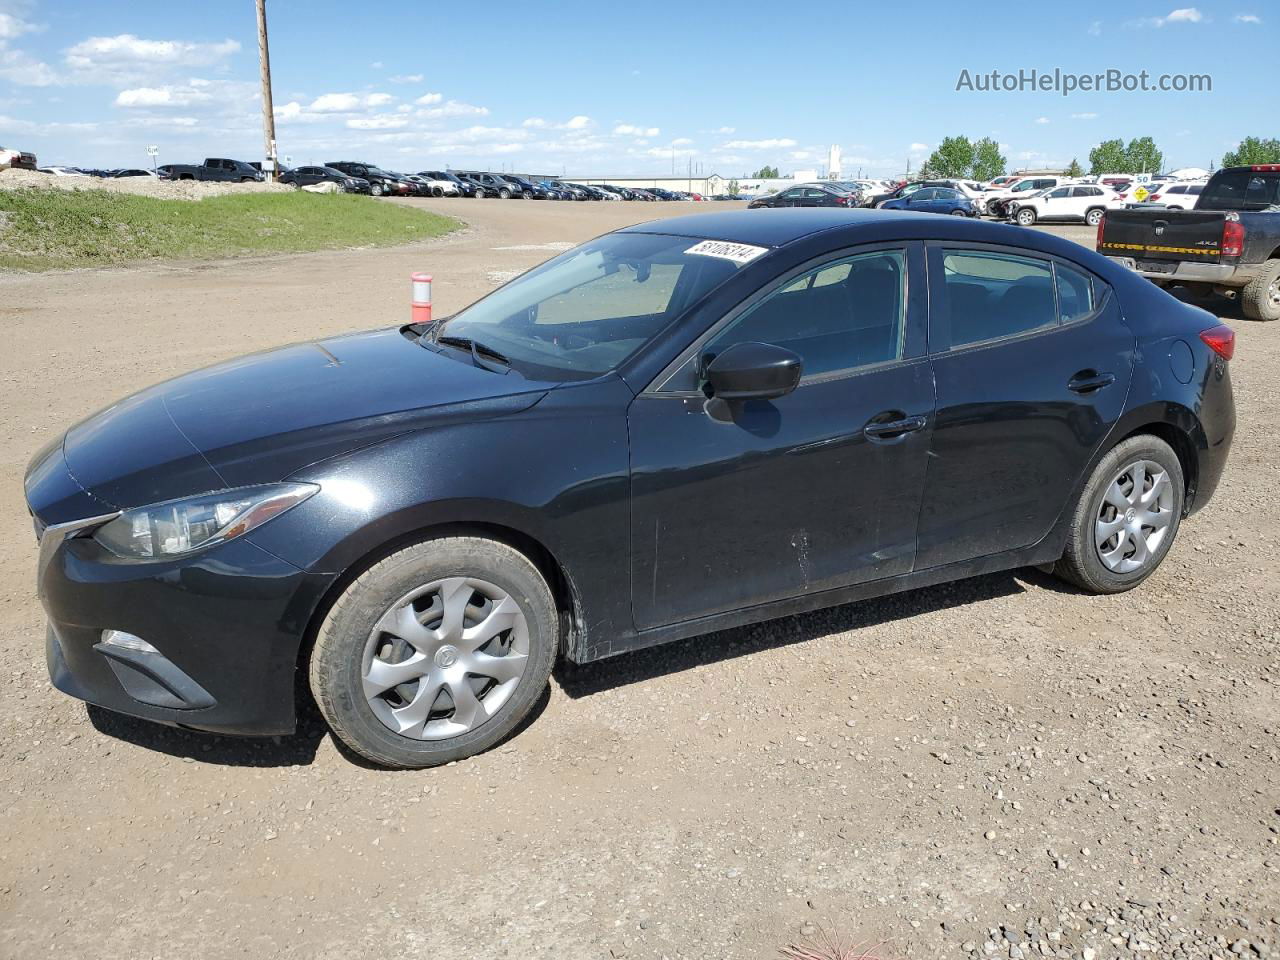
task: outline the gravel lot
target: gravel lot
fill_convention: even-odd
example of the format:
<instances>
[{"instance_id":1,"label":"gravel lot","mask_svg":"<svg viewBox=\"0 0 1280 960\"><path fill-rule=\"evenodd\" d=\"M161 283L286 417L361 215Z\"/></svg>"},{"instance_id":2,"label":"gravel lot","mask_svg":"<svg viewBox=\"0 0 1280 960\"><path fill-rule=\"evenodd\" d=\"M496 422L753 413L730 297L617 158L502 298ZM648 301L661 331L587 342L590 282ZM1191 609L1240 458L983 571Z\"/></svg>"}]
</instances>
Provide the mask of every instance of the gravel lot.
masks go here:
<instances>
[{"instance_id":1,"label":"gravel lot","mask_svg":"<svg viewBox=\"0 0 1280 960\"><path fill-rule=\"evenodd\" d=\"M312 716L294 739L237 740L164 729L86 708L49 688L43 658L43 619L32 585L36 549L20 491L25 461L53 432L120 395L201 364L291 340L407 320L410 270L434 272L437 309L448 313L561 248L639 218L726 209L724 204L561 204L446 201L404 201L469 219L470 228L428 246L0 278L6 356L0 385L0 957L129 958L360 957L761 958L824 929L878 943L882 957L1280 958L1280 501L1262 483L1280 475L1280 327L1246 322L1224 300L1209 304L1236 326L1239 429L1229 470L1213 503L1184 527L1172 555L1142 589L1115 598L1086 597L1033 570L995 575L721 634L558 674L549 699L532 726L492 753L433 771L394 774L365 768L338 751ZM1065 233L1088 243L1094 231L1067 227Z\"/></svg>"}]
</instances>

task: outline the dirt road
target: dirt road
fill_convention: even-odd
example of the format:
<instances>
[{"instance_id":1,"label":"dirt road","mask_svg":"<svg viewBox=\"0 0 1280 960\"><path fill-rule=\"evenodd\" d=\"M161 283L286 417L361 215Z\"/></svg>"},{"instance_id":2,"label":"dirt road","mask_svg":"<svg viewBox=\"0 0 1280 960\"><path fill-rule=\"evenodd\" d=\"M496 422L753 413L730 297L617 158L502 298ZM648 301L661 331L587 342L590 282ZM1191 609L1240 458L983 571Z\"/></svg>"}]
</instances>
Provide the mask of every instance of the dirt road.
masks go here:
<instances>
[{"instance_id":1,"label":"dirt road","mask_svg":"<svg viewBox=\"0 0 1280 960\"><path fill-rule=\"evenodd\" d=\"M310 957L764 958L821 926L884 945L883 957L1280 957L1280 500L1264 485L1280 476L1280 327L1240 321L1233 365L1240 425L1228 474L1212 505L1184 526L1172 555L1143 589L1110 599L1083 596L1036 572L996 575L726 633L559 674L547 704L531 726L495 752L431 772L391 773L363 768L338 752L313 717L294 739L245 741L174 731L90 710L49 688L43 658L43 618L31 584L36 551L20 490L25 461L55 430L123 394L200 364L295 339L407 320L409 271L433 271L437 310L449 312L564 246L649 215L720 210L727 206L431 201L424 206L468 217L467 231L422 248L326 253L283 259L0 278L0 450L0 955L7 958Z\"/></svg>"}]
</instances>

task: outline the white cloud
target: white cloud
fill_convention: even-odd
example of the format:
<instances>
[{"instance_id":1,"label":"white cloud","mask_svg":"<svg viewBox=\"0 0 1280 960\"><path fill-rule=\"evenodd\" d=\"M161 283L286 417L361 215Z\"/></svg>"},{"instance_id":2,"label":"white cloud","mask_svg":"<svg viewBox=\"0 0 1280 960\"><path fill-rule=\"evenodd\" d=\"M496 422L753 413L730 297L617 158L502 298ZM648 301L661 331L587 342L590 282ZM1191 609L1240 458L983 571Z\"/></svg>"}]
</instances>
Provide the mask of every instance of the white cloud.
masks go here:
<instances>
[{"instance_id":1,"label":"white cloud","mask_svg":"<svg viewBox=\"0 0 1280 960\"><path fill-rule=\"evenodd\" d=\"M734 127L727 126L723 126L713 131L714 133L722 135L731 135L736 132Z\"/></svg>"},{"instance_id":2,"label":"white cloud","mask_svg":"<svg viewBox=\"0 0 1280 960\"><path fill-rule=\"evenodd\" d=\"M1045 125L1050 123L1049 118L1043 116L1036 118L1035 123L1039 125Z\"/></svg>"},{"instance_id":3,"label":"white cloud","mask_svg":"<svg viewBox=\"0 0 1280 960\"><path fill-rule=\"evenodd\" d=\"M321 113L353 112L359 109L361 102L359 97L350 93L328 93L317 97L310 105L309 109L314 112Z\"/></svg>"},{"instance_id":4,"label":"white cloud","mask_svg":"<svg viewBox=\"0 0 1280 960\"><path fill-rule=\"evenodd\" d=\"M580 130L585 129L591 126L593 122L590 117L583 115L575 115L564 125L565 129L574 130Z\"/></svg>"},{"instance_id":5,"label":"white cloud","mask_svg":"<svg viewBox=\"0 0 1280 960\"><path fill-rule=\"evenodd\" d=\"M409 119L403 116L388 114L375 114L370 116L349 118L346 123L347 128L369 130L396 129L408 126Z\"/></svg>"},{"instance_id":6,"label":"white cloud","mask_svg":"<svg viewBox=\"0 0 1280 960\"><path fill-rule=\"evenodd\" d=\"M1091 36L1099 36L1102 34L1103 20L1093 20L1090 24L1087 32Z\"/></svg>"},{"instance_id":7,"label":"white cloud","mask_svg":"<svg viewBox=\"0 0 1280 960\"><path fill-rule=\"evenodd\" d=\"M1071 114L1071 119L1076 120L1091 120L1096 119L1099 115L1095 112L1083 112L1081 113L1075 113Z\"/></svg>"},{"instance_id":8,"label":"white cloud","mask_svg":"<svg viewBox=\"0 0 1280 960\"><path fill-rule=\"evenodd\" d=\"M474 105L454 100L450 100L437 107L431 107L417 111L419 118L430 119L469 116L487 116L489 112L488 108Z\"/></svg>"},{"instance_id":9,"label":"white cloud","mask_svg":"<svg viewBox=\"0 0 1280 960\"><path fill-rule=\"evenodd\" d=\"M917 142L912 142L908 148L908 152L913 153L920 153L928 151L930 149L928 144Z\"/></svg>"},{"instance_id":10,"label":"white cloud","mask_svg":"<svg viewBox=\"0 0 1280 960\"><path fill-rule=\"evenodd\" d=\"M14 39L23 34L37 30L35 25L19 18L13 14L0 12L0 42Z\"/></svg>"},{"instance_id":11,"label":"white cloud","mask_svg":"<svg viewBox=\"0 0 1280 960\"><path fill-rule=\"evenodd\" d=\"M778 149L796 146L796 141L789 138L771 138L773 139L750 140L732 140L721 145L721 149L756 150Z\"/></svg>"},{"instance_id":12,"label":"white cloud","mask_svg":"<svg viewBox=\"0 0 1280 960\"><path fill-rule=\"evenodd\" d=\"M32 57L20 50L7 49L4 42L0 40L0 78L19 86L46 87L60 83L62 79L54 69L47 64Z\"/></svg>"},{"instance_id":13,"label":"white cloud","mask_svg":"<svg viewBox=\"0 0 1280 960\"><path fill-rule=\"evenodd\" d=\"M371 107L382 106L391 103L395 98L390 94L378 92L369 94L364 97L363 102L366 107Z\"/></svg>"},{"instance_id":14,"label":"white cloud","mask_svg":"<svg viewBox=\"0 0 1280 960\"><path fill-rule=\"evenodd\" d=\"M657 137L660 133L660 129L656 127L645 127L628 124L619 124L614 127L613 133L617 135L643 137Z\"/></svg>"},{"instance_id":15,"label":"white cloud","mask_svg":"<svg viewBox=\"0 0 1280 960\"><path fill-rule=\"evenodd\" d=\"M1242 13L1234 16L1233 21L1237 23L1246 24L1252 24L1256 25L1262 23L1261 18L1255 14L1246 14Z\"/></svg>"},{"instance_id":16,"label":"white cloud","mask_svg":"<svg viewBox=\"0 0 1280 960\"><path fill-rule=\"evenodd\" d=\"M1207 22L1203 14L1195 7L1175 9L1165 16L1148 17L1130 21L1126 26L1141 28L1151 27L1162 28L1167 24L1180 23L1196 23Z\"/></svg>"},{"instance_id":17,"label":"white cloud","mask_svg":"<svg viewBox=\"0 0 1280 960\"><path fill-rule=\"evenodd\" d=\"M384 65L382 61L375 61L370 64L370 68L373 69L378 70L382 69Z\"/></svg>"},{"instance_id":18,"label":"white cloud","mask_svg":"<svg viewBox=\"0 0 1280 960\"><path fill-rule=\"evenodd\" d=\"M402 75L396 75L388 78L388 82L399 84L418 84L422 83L424 79L424 75L420 74L406 74Z\"/></svg>"},{"instance_id":19,"label":"white cloud","mask_svg":"<svg viewBox=\"0 0 1280 960\"><path fill-rule=\"evenodd\" d=\"M123 90L116 97L114 102L116 106L128 108L183 107L211 100L212 96L197 83L185 86L168 85L157 87L143 87Z\"/></svg>"},{"instance_id":20,"label":"white cloud","mask_svg":"<svg viewBox=\"0 0 1280 960\"><path fill-rule=\"evenodd\" d=\"M522 123L522 127L533 129L542 129L549 126L548 122L544 119L540 117L531 117L526 119Z\"/></svg>"},{"instance_id":21,"label":"white cloud","mask_svg":"<svg viewBox=\"0 0 1280 960\"><path fill-rule=\"evenodd\" d=\"M694 141L688 138L677 138L672 141L672 145L678 147L691 145Z\"/></svg>"},{"instance_id":22,"label":"white cloud","mask_svg":"<svg viewBox=\"0 0 1280 960\"><path fill-rule=\"evenodd\" d=\"M429 92L417 98L414 102L420 105L427 106L438 104L443 101L443 95L439 93Z\"/></svg>"},{"instance_id":23,"label":"white cloud","mask_svg":"<svg viewBox=\"0 0 1280 960\"><path fill-rule=\"evenodd\" d=\"M239 41L229 39L216 43L199 43L171 40L148 40L129 34L121 34L110 37L91 37L72 46L66 51L65 60L76 82L109 84L129 82L164 69L201 67L214 65L241 50Z\"/></svg>"}]
</instances>

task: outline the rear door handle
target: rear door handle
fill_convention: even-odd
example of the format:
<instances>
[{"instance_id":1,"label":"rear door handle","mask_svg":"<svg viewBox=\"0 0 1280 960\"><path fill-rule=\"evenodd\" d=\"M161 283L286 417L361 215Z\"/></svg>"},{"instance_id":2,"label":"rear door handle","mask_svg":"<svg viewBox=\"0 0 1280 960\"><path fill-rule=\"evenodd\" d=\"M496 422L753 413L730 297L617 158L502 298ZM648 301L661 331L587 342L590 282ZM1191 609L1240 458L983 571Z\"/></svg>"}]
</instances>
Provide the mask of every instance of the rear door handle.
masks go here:
<instances>
[{"instance_id":1,"label":"rear door handle","mask_svg":"<svg viewBox=\"0 0 1280 960\"><path fill-rule=\"evenodd\" d=\"M920 430L926 425L927 421L924 416L913 416L886 422L872 421L864 427L863 432L869 439L878 441L895 439L904 435Z\"/></svg>"},{"instance_id":2,"label":"rear door handle","mask_svg":"<svg viewBox=\"0 0 1280 960\"><path fill-rule=\"evenodd\" d=\"M1068 382L1068 388L1075 393L1085 395L1101 390L1115 382L1116 376L1111 373L1104 373L1100 374L1088 369L1077 374Z\"/></svg>"}]
</instances>

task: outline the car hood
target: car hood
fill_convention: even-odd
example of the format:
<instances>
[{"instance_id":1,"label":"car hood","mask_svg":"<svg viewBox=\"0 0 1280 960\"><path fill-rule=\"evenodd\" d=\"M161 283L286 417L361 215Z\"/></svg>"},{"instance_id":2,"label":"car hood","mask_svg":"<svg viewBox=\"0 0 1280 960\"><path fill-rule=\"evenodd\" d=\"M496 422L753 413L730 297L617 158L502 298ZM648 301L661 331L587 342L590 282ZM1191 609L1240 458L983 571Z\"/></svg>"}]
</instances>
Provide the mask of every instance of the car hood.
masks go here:
<instances>
[{"instance_id":1,"label":"car hood","mask_svg":"<svg viewBox=\"0 0 1280 960\"><path fill-rule=\"evenodd\" d=\"M303 343L239 358L156 385L111 406L69 429L62 446L67 468L79 486L104 503L123 508L224 488L282 480L309 464L433 424L511 414L532 406L555 385L474 367L471 362L423 349L395 328Z\"/></svg>"}]
</instances>

